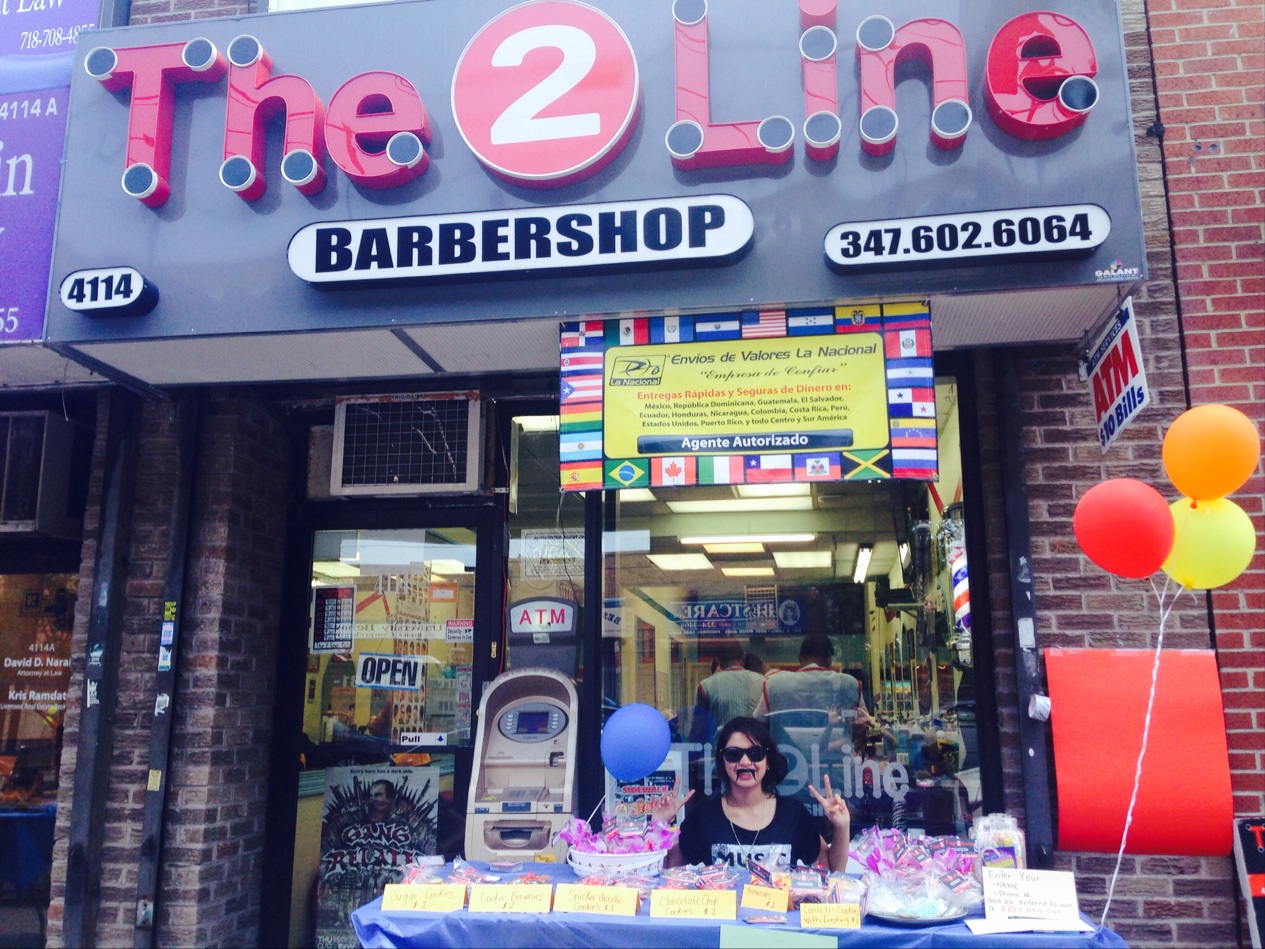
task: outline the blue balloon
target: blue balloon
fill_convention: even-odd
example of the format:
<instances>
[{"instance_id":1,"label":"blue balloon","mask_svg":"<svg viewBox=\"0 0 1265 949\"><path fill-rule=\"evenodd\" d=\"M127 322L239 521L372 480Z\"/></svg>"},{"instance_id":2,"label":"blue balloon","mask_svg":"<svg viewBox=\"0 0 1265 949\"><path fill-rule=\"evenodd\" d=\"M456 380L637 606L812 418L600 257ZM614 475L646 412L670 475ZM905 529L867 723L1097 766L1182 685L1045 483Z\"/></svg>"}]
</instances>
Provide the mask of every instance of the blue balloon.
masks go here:
<instances>
[{"instance_id":1,"label":"blue balloon","mask_svg":"<svg viewBox=\"0 0 1265 949\"><path fill-rule=\"evenodd\" d=\"M651 773L663 763L671 746L670 729L664 716L654 707L641 703L634 703L622 707L612 714L603 728L600 744L601 756L606 769L619 781L635 781Z\"/></svg>"}]
</instances>

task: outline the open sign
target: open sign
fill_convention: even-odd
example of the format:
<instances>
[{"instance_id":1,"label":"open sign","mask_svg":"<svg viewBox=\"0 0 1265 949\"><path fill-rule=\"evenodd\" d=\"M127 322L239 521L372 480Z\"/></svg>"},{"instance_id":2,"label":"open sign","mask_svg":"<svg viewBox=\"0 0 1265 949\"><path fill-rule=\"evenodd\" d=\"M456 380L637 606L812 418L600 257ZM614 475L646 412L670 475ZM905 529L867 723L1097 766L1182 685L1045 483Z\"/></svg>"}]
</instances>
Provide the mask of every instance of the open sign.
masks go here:
<instances>
[{"instance_id":1,"label":"open sign","mask_svg":"<svg viewBox=\"0 0 1265 949\"><path fill-rule=\"evenodd\" d=\"M357 663L356 688L381 688L416 691L421 687L423 657L382 654L364 654Z\"/></svg>"}]
</instances>

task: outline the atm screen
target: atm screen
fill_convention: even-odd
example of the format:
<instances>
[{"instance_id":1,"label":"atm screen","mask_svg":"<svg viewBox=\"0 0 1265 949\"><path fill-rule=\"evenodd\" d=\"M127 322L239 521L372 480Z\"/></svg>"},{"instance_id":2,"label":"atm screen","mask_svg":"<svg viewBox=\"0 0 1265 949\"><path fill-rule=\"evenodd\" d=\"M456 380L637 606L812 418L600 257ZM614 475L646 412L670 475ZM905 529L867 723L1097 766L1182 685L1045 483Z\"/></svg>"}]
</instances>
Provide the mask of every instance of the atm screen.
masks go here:
<instances>
[{"instance_id":1,"label":"atm screen","mask_svg":"<svg viewBox=\"0 0 1265 949\"><path fill-rule=\"evenodd\" d=\"M549 711L519 711L517 718L516 734L542 734L547 732L549 724Z\"/></svg>"}]
</instances>

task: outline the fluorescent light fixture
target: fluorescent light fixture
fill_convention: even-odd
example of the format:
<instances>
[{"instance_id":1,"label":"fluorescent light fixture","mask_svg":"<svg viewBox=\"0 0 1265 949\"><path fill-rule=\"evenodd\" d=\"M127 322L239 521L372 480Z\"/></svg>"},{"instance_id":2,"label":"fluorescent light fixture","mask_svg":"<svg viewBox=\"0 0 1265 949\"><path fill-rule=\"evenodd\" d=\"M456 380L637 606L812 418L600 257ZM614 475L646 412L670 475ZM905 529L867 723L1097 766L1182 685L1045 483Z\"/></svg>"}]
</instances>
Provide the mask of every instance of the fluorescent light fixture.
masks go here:
<instances>
[{"instance_id":1,"label":"fluorescent light fixture","mask_svg":"<svg viewBox=\"0 0 1265 949\"><path fill-rule=\"evenodd\" d=\"M720 543L704 544L704 550L710 554L734 554L763 553L765 549L763 543L753 542Z\"/></svg>"},{"instance_id":2,"label":"fluorescent light fixture","mask_svg":"<svg viewBox=\"0 0 1265 949\"><path fill-rule=\"evenodd\" d=\"M712 563L704 554L698 553L688 554L646 554L647 558L660 569L665 571L704 570L712 568Z\"/></svg>"},{"instance_id":3,"label":"fluorescent light fixture","mask_svg":"<svg viewBox=\"0 0 1265 949\"><path fill-rule=\"evenodd\" d=\"M762 484L740 485L734 486L738 497L747 498L792 497L807 496L811 494L811 485L804 483L788 483L784 484Z\"/></svg>"},{"instance_id":4,"label":"fluorescent light fixture","mask_svg":"<svg viewBox=\"0 0 1265 949\"><path fill-rule=\"evenodd\" d=\"M774 551L772 555L777 566L783 569L818 569L831 567L833 560L832 550L812 550L810 551Z\"/></svg>"},{"instance_id":5,"label":"fluorescent light fixture","mask_svg":"<svg viewBox=\"0 0 1265 949\"><path fill-rule=\"evenodd\" d=\"M556 432L559 428L559 416L516 416L515 420L524 432L536 433L541 432Z\"/></svg>"},{"instance_id":6,"label":"fluorescent light fixture","mask_svg":"<svg viewBox=\"0 0 1265 949\"><path fill-rule=\"evenodd\" d=\"M681 544L698 545L744 543L779 544L784 543L810 543L816 540L816 534L808 531L803 533L774 533L758 534L685 536L678 539Z\"/></svg>"},{"instance_id":7,"label":"fluorescent light fixture","mask_svg":"<svg viewBox=\"0 0 1265 949\"><path fill-rule=\"evenodd\" d=\"M360 575L360 570L358 566L340 561L314 561L312 569L313 573L324 577L339 578L356 577Z\"/></svg>"},{"instance_id":8,"label":"fluorescent light fixture","mask_svg":"<svg viewBox=\"0 0 1265 949\"><path fill-rule=\"evenodd\" d=\"M461 575L465 573L466 567L462 561L452 559L429 560L428 564L433 574L452 575Z\"/></svg>"},{"instance_id":9,"label":"fluorescent light fixture","mask_svg":"<svg viewBox=\"0 0 1265 949\"><path fill-rule=\"evenodd\" d=\"M627 503L653 502L657 499L651 490L646 488L628 488L619 490L619 501Z\"/></svg>"},{"instance_id":10,"label":"fluorescent light fixture","mask_svg":"<svg viewBox=\"0 0 1265 949\"><path fill-rule=\"evenodd\" d=\"M640 530L605 531L602 536L602 549L605 554L622 553L647 552L651 550L651 540L649 530L639 529Z\"/></svg>"},{"instance_id":11,"label":"fluorescent light fixture","mask_svg":"<svg viewBox=\"0 0 1265 949\"><path fill-rule=\"evenodd\" d=\"M809 497L784 497L782 498L739 498L712 500L682 501L668 501L668 506L673 513L685 514L698 513L752 513L764 511L800 511L813 509L813 499Z\"/></svg>"},{"instance_id":12,"label":"fluorescent light fixture","mask_svg":"<svg viewBox=\"0 0 1265 949\"><path fill-rule=\"evenodd\" d=\"M862 544L858 547L856 561L853 574L853 581L856 583L864 583L873 551L873 544Z\"/></svg>"},{"instance_id":13,"label":"fluorescent light fixture","mask_svg":"<svg viewBox=\"0 0 1265 949\"><path fill-rule=\"evenodd\" d=\"M725 576L736 577L766 577L774 575L774 568L765 566L763 567L722 567L721 571Z\"/></svg>"}]
</instances>

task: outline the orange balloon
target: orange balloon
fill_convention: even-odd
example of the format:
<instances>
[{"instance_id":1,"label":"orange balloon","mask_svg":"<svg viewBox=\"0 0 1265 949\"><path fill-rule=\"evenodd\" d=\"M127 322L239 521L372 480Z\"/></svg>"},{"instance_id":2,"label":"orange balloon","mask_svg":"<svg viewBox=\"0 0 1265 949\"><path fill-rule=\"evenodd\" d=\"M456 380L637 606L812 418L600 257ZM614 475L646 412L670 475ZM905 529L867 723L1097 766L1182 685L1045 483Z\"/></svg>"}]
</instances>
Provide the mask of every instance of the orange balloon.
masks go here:
<instances>
[{"instance_id":1,"label":"orange balloon","mask_svg":"<svg viewBox=\"0 0 1265 949\"><path fill-rule=\"evenodd\" d=\"M1181 414L1169 428L1163 440L1162 455L1165 470L1171 482L1184 495L1197 501L1223 497L1241 487L1255 470L1261 454L1260 438L1252 421L1240 411L1227 405L1209 404L1195 407Z\"/></svg>"}]
</instances>

